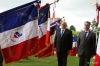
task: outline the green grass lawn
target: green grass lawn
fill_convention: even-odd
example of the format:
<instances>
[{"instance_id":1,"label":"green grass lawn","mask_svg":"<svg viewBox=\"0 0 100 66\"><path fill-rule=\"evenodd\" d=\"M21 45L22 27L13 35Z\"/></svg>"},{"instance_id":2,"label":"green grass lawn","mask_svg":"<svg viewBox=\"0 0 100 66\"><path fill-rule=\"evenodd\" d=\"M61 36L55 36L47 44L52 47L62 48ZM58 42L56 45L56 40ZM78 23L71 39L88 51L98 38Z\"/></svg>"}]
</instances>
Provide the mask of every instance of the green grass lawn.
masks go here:
<instances>
[{"instance_id":1,"label":"green grass lawn","mask_svg":"<svg viewBox=\"0 0 100 66\"><path fill-rule=\"evenodd\" d=\"M28 61L27 59L25 59L21 60L17 62L12 63L7 65L4 64L4 66L57 66L57 59L55 55L53 56L44 58L40 58L40 59L36 57L29 57ZM68 66L78 66L78 57L72 56L68 56ZM91 59L91 63L90 66L93 66L92 62L95 60Z\"/></svg>"}]
</instances>

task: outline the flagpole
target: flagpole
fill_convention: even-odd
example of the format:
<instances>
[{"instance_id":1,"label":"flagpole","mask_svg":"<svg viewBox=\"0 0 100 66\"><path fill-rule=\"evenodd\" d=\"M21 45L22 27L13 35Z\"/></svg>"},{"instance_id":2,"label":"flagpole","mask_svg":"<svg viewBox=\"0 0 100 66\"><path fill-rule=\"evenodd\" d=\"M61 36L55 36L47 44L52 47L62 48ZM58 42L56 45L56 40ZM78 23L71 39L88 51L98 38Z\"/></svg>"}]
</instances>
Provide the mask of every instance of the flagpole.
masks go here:
<instances>
[{"instance_id":1,"label":"flagpole","mask_svg":"<svg viewBox=\"0 0 100 66\"><path fill-rule=\"evenodd\" d=\"M58 0L54 1L54 2L49 5L51 5L59 1L60 0Z\"/></svg>"},{"instance_id":2,"label":"flagpole","mask_svg":"<svg viewBox=\"0 0 100 66\"><path fill-rule=\"evenodd\" d=\"M98 25L97 23L95 28L96 38L96 45L98 42L98 29L97 31L98 27ZM93 5L91 6L95 6L99 5L98 0L96 0L96 4L95 2L91 3Z\"/></svg>"},{"instance_id":3,"label":"flagpole","mask_svg":"<svg viewBox=\"0 0 100 66\"><path fill-rule=\"evenodd\" d=\"M97 3L99 6L98 0L96 0L96 2L89 3L93 6L95 6Z\"/></svg>"}]
</instances>

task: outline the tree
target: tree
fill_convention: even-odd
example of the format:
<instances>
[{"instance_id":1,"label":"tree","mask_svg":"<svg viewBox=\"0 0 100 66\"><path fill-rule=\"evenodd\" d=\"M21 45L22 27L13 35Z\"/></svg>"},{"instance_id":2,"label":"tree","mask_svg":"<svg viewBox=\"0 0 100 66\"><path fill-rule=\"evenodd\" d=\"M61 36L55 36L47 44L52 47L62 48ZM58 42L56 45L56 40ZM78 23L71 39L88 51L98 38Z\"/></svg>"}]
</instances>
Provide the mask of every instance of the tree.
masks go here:
<instances>
[{"instance_id":1,"label":"tree","mask_svg":"<svg viewBox=\"0 0 100 66\"><path fill-rule=\"evenodd\" d=\"M79 34L79 32L72 30L72 34L75 36L78 36Z\"/></svg>"},{"instance_id":2,"label":"tree","mask_svg":"<svg viewBox=\"0 0 100 66\"><path fill-rule=\"evenodd\" d=\"M76 29L72 24L70 27L70 30L76 31Z\"/></svg>"},{"instance_id":3,"label":"tree","mask_svg":"<svg viewBox=\"0 0 100 66\"><path fill-rule=\"evenodd\" d=\"M98 27L97 31L100 31L100 27Z\"/></svg>"},{"instance_id":4,"label":"tree","mask_svg":"<svg viewBox=\"0 0 100 66\"><path fill-rule=\"evenodd\" d=\"M91 23L92 31L94 31L95 33L96 29L96 22L95 18L94 18Z\"/></svg>"},{"instance_id":5,"label":"tree","mask_svg":"<svg viewBox=\"0 0 100 66\"><path fill-rule=\"evenodd\" d=\"M97 41L98 42L99 35L100 29L100 27L97 27L97 24L95 19L93 19L93 21L91 23L92 31L95 32Z\"/></svg>"}]
</instances>

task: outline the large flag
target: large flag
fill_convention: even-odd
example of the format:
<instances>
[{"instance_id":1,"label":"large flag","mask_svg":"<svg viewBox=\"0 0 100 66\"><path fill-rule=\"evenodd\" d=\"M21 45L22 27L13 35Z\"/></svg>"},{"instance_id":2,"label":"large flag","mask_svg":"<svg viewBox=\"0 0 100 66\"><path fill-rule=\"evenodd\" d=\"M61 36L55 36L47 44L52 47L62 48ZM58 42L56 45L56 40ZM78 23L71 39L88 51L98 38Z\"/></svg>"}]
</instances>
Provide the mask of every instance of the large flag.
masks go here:
<instances>
[{"instance_id":1,"label":"large flag","mask_svg":"<svg viewBox=\"0 0 100 66\"><path fill-rule=\"evenodd\" d=\"M49 29L47 31L46 36L47 38L45 39L50 41L46 42L48 45L47 49L44 51L44 53L43 57L46 57L54 55L54 34L55 30L58 30L59 28L61 19L60 19L58 20L57 20L54 22L50 24L50 20L48 20L48 25L49 23L48 27ZM49 38L50 38L50 39L49 40Z\"/></svg>"},{"instance_id":2,"label":"large flag","mask_svg":"<svg viewBox=\"0 0 100 66\"><path fill-rule=\"evenodd\" d=\"M38 50L39 52L38 57L42 57L40 56L44 53L41 53L46 49L47 49L46 41L46 37L47 25L48 21L47 23L48 19L48 15L50 14L48 14L50 6L51 5L47 4L43 6L42 6L39 11L39 19L38 23L39 27L39 37Z\"/></svg>"},{"instance_id":3,"label":"large flag","mask_svg":"<svg viewBox=\"0 0 100 66\"><path fill-rule=\"evenodd\" d=\"M37 20L38 16L38 7L37 7L33 4L37 1L34 1L29 3L18 7L7 11L0 14L0 42L2 53L6 64L7 63L8 63L20 60L20 59L25 58L28 56L34 55L38 53L37 50L38 52L37 46L38 48L38 18Z\"/></svg>"},{"instance_id":4,"label":"large flag","mask_svg":"<svg viewBox=\"0 0 100 66\"><path fill-rule=\"evenodd\" d=\"M96 7L96 14L97 12L96 19L96 26L98 26L99 22L99 17L100 11L100 7L97 2Z\"/></svg>"},{"instance_id":5,"label":"large flag","mask_svg":"<svg viewBox=\"0 0 100 66\"><path fill-rule=\"evenodd\" d=\"M50 24L50 18L48 18L48 22L46 36L45 40L47 40L45 42L46 46L47 46L45 50L44 50L40 53L38 54L38 58L46 57L54 55L54 40L53 42L54 38L54 31L57 29L58 29L59 24L61 19L58 20ZM54 29L55 27L55 30Z\"/></svg>"},{"instance_id":6,"label":"large flag","mask_svg":"<svg viewBox=\"0 0 100 66\"><path fill-rule=\"evenodd\" d=\"M40 53L39 54L38 56L39 58L46 57L54 55L54 48L52 42L51 44L50 35L50 18L48 18L48 22L47 27L46 36L45 40L47 40L45 42L46 46L47 46L45 50ZM49 15L48 14L48 16L49 16Z\"/></svg>"},{"instance_id":7,"label":"large flag","mask_svg":"<svg viewBox=\"0 0 100 66\"><path fill-rule=\"evenodd\" d=\"M71 56L76 56L77 46L77 36L73 36L73 41L72 50L69 51L68 55Z\"/></svg>"},{"instance_id":8,"label":"large flag","mask_svg":"<svg viewBox=\"0 0 100 66\"><path fill-rule=\"evenodd\" d=\"M100 34L99 32L99 37L98 41L96 54L94 64L94 66L100 66Z\"/></svg>"}]
</instances>

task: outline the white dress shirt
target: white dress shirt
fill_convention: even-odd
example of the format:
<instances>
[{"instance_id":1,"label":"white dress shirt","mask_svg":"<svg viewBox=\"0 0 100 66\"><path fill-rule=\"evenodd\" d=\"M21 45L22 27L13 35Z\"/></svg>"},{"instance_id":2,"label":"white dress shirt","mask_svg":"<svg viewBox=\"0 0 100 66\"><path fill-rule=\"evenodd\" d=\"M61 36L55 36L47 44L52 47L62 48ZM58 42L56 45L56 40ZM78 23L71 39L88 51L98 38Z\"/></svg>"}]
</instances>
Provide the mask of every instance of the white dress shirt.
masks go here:
<instances>
[{"instance_id":1,"label":"white dress shirt","mask_svg":"<svg viewBox=\"0 0 100 66\"><path fill-rule=\"evenodd\" d=\"M89 33L89 30L84 32L87 32L86 37L87 37Z\"/></svg>"},{"instance_id":2,"label":"white dress shirt","mask_svg":"<svg viewBox=\"0 0 100 66\"><path fill-rule=\"evenodd\" d=\"M64 30L63 34L65 31L65 29L61 29L61 34L63 30Z\"/></svg>"}]
</instances>

